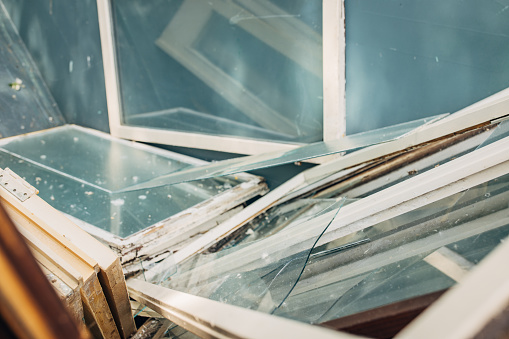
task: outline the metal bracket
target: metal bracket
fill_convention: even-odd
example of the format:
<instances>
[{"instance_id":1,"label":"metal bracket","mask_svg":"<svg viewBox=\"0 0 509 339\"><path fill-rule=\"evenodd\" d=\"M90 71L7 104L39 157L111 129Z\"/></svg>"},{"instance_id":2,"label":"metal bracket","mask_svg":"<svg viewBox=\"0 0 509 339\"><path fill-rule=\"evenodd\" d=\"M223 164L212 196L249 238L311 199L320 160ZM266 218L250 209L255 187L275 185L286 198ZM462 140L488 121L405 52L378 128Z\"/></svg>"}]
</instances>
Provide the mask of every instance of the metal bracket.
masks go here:
<instances>
[{"instance_id":1,"label":"metal bracket","mask_svg":"<svg viewBox=\"0 0 509 339\"><path fill-rule=\"evenodd\" d=\"M38 193L38 190L16 174L8 168L3 169L5 170L0 169L0 185L16 197L23 202L25 201L33 195Z\"/></svg>"}]
</instances>

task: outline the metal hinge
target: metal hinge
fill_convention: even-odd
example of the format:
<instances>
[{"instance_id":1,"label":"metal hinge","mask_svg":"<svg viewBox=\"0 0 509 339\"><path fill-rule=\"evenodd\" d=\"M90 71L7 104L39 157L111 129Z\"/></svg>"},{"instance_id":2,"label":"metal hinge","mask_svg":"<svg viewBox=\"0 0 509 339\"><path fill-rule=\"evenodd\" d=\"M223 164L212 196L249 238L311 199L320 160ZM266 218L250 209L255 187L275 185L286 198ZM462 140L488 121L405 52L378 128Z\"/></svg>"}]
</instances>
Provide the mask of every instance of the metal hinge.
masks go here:
<instances>
[{"instance_id":1,"label":"metal hinge","mask_svg":"<svg viewBox=\"0 0 509 339\"><path fill-rule=\"evenodd\" d=\"M16 197L23 202L29 198L33 195L38 193L38 190L16 174L8 168L1 170L0 168L0 185Z\"/></svg>"}]
</instances>

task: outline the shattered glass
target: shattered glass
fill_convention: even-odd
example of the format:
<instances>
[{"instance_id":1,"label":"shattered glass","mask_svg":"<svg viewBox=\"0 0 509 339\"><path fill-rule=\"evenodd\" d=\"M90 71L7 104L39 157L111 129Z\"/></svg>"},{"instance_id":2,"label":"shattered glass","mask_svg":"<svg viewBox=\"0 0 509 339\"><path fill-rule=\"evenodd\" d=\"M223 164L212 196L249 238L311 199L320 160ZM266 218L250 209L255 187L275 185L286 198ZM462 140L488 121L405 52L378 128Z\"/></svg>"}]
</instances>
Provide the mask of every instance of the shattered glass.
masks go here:
<instances>
[{"instance_id":1,"label":"shattered glass","mask_svg":"<svg viewBox=\"0 0 509 339\"><path fill-rule=\"evenodd\" d=\"M332 199L304 199L277 206L245 225L242 231L230 238L228 243L213 249L216 253L198 254L179 265L173 265L162 283L166 287L223 302L310 323L320 323L404 300L450 288L467 275L470 269L480 262L509 235L509 173L408 212L320 246L317 243L332 221L341 215L341 208L346 204L363 201L343 198ZM483 147L507 132L507 122L490 131L490 137L483 136L477 147Z\"/></svg>"},{"instance_id":2,"label":"shattered glass","mask_svg":"<svg viewBox=\"0 0 509 339\"><path fill-rule=\"evenodd\" d=\"M319 247L314 251L337 247L368 238L369 242L337 253L310 259L304 274L289 296L275 314L282 316L312 323L320 323L419 296L446 289L454 285L509 235L509 175L507 174L472 188L424 206ZM491 134L495 138L506 129L507 125L502 125Z\"/></svg>"},{"instance_id":3,"label":"shattered glass","mask_svg":"<svg viewBox=\"0 0 509 339\"><path fill-rule=\"evenodd\" d=\"M177 266L176 272L165 281L161 282L166 287L234 305L270 313L280 307L299 279L306 265L317 242L345 203L345 198L336 200L318 201L320 211L311 215L303 216L294 222L294 224L307 226L305 232L298 234L293 234L293 222L282 230L271 235L254 241L238 244L215 253L197 255ZM281 246L288 237L297 237L303 240L297 246L289 247ZM310 206L314 203L308 202Z\"/></svg>"}]
</instances>

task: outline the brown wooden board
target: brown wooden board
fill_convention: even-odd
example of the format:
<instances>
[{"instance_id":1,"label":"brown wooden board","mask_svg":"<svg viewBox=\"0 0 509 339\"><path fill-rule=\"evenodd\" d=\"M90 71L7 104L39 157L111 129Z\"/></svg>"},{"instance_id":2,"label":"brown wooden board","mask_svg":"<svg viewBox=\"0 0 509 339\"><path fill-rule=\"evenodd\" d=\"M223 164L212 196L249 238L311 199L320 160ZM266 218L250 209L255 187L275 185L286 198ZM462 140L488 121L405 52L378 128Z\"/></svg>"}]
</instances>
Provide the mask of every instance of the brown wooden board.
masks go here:
<instances>
[{"instance_id":1,"label":"brown wooden board","mask_svg":"<svg viewBox=\"0 0 509 339\"><path fill-rule=\"evenodd\" d=\"M0 312L9 328L6 332L12 331L18 338L88 338L87 332L80 328L60 300L30 252L22 237L14 226L3 207L0 207L0 223L2 230L0 234L0 270L2 274L0 281Z\"/></svg>"},{"instance_id":2,"label":"brown wooden board","mask_svg":"<svg viewBox=\"0 0 509 339\"><path fill-rule=\"evenodd\" d=\"M444 290L383 306L370 310L325 322L320 325L340 331L375 338L392 338L403 328L408 324L430 305L440 297L446 291Z\"/></svg>"}]
</instances>

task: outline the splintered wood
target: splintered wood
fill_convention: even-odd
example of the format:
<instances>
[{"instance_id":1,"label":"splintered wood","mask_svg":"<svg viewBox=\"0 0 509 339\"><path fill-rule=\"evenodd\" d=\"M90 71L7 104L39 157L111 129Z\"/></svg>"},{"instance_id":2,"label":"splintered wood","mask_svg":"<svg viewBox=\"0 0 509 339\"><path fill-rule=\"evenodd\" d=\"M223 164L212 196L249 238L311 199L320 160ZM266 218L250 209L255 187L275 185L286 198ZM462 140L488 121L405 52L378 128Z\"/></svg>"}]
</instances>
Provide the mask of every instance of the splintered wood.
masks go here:
<instances>
[{"instance_id":1,"label":"splintered wood","mask_svg":"<svg viewBox=\"0 0 509 339\"><path fill-rule=\"evenodd\" d=\"M36 195L36 190L9 169L0 170L0 200L13 222L25 239L31 251L60 297L66 304L72 315L87 325L94 335L105 338L128 338L136 331L123 274L119 259L111 250L82 230Z\"/></svg>"}]
</instances>

